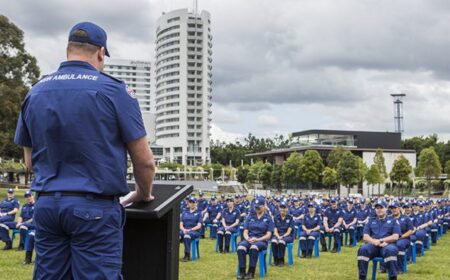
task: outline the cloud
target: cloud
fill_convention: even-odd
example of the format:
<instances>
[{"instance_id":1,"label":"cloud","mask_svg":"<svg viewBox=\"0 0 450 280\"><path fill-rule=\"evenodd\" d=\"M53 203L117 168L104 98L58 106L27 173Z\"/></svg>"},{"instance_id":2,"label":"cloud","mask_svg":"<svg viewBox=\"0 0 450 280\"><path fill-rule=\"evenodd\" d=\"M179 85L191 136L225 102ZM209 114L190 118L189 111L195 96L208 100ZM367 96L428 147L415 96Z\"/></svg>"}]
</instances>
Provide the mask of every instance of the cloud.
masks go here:
<instances>
[{"instance_id":1,"label":"cloud","mask_svg":"<svg viewBox=\"0 0 450 280\"><path fill-rule=\"evenodd\" d=\"M225 142L230 143L238 141L236 140L241 140L245 138L245 135L238 133L227 132L223 130L217 125L213 122L211 129L211 140L216 141Z\"/></svg>"},{"instance_id":2,"label":"cloud","mask_svg":"<svg viewBox=\"0 0 450 280\"><path fill-rule=\"evenodd\" d=\"M320 127L324 128L393 131L393 107L390 93L405 92L405 136L433 134L449 135L450 89L450 36L450 2L442 0L430 1L389 0L371 1L349 0L285 0L281 1L265 0L209 0L199 2L199 7L211 13L213 43L213 119L222 129L235 133L265 135L274 132L258 125L258 118L263 114L268 114L284 125L277 127L277 133ZM38 58L39 64L44 73L54 71L60 61L65 59L65 45L68 31L74 23L84 20L96 21L108 31L108 44L113 57L153 60L156 21L161 12L182 8L191 8L192 1L180 0L80 1L16 1L0 0L3 13L24 30L27 50Z\"/></svg>"},{"instance_id":3,"label":"cloud","mask_svg":"<svg viewBox=\"0 0 450 280\"><path fill-rule=\"evenodd\" d=\"M257 120L258 125L265 127L276 127L280 126L280 122L276 116L263 114L258 117Z\"/></svg>"}]
</instances>

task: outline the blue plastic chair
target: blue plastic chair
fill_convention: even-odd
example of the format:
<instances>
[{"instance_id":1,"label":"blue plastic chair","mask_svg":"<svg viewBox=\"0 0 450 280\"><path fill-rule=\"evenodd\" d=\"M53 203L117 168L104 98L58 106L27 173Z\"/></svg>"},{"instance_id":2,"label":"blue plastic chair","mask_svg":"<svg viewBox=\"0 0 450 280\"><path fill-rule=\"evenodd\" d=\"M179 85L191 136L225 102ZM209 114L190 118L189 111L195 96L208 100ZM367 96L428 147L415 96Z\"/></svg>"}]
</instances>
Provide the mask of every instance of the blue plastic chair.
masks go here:
<instances>
[{"instance_id":1,"label":"blue plastic chair","mask_svg":"<svg viewBox=\"0 0 450 280\"><path fill-rule=\"evenodd\" d=\"M260 278L264 278L268 271L267 263L266 260L267 250L262 250L264 251L259 252L258 256L259 270L259 276ZM239 276L239 266L237 269L237 276ZM247 253L248 255L248 252Z\"/></svg>"},{"instance_id":2,"label":"blue plastic chair","mask_svg":"<svg viewBox=\"0 0 450 280\"><path fill-rule=\"evenodd\" d=\"M349 237L350 233L349 231L345 231L344 234L344 244L347 245L347 243L350 243ZM351 246L355 247L357 245L356 234L356 228L353 234L353 241L351 245Z\"/></svg>"},{"instance_id":3,"label":"blue plastic chair","mask_svg":"<svg viewBox=\"0 0 450 280\"><path fill-rule=\"evenodd\" d=\"M240 235L239 231L235 233L232 233L230 241L231 243L230 245L231 249L231 253L235 253L237 250L237 239ZM216 246L215 251L218 252L218 238L216 238Z\"/></svg>"},{"instance_id":4,"label":"blue plastic chair","mask_svg":"<svg viewBox=\"0 0 450 280\"><path fill-rule=\"evenodd\" d=\"M406 255L407 255L411 258L411 262L414 263L416 263L416 252L417 254L416 249L417 251L415 242L411 242L410 244L411 248L411 256L409 256L409 248L407 252L406 251Z\"/></svg>"},{"instance_id":5,"label":"blue plastic chair","mask_svg":"<svg viewBox=\"0 0 450 280\"><path fill-rule=\"evenodd\" d=\"M425 250L430 250L430 246L431 240L430 242L431 238L431 234L426 233L428 234L426 234L425 242L423 246L424 249L425 247Z\"/></svg>"},{"instance_id":6,"label":"blue plastic chair","mask_svg":"<svg viewBox=\"0 0 450 280\"><path fill-rule=\"evenodd\" d=\"M200 250L199 248L200 238L195 238L197 239L192 240L191 245L191 260L194 261L200 258Z\"/></svg>"},{"instance_id":7,"label":"blue plastic chair","mask_svg":"<svg viewBox=\"0 0 450 280\"><path fill-rule=\"evenodd\" d=\"M210 234L209 237L212 238L217 238L217 231L216 233L213 237L212 235L212 232L213 224L207 224L206 226L209 230Z\"/></svg>"},{"instance_id":8,"label":"blue plastic chair","mask_svg":"<svg viewBox=\"0 0 450 280\"><path fill-rule=\"evenodd\" d=\"M27 251L28 249L29 230L26 230L24 242L24 250ZM13 228L12 233L11 241L14 242L14 241L16 234L20 234L20 229L14 229Z\"/></svg>"},{"instance_id":9,"label":"blue plastic chair","mask_svg":"<svg viewBox=\"0 0 450 280\"><path fill-rule=\"evenodd\" d=\"M325 236L326 237L328 237L328 251L332 250L331 249L331 242L333 237L334 239L334 234L330 233L326 233ZM340 252L341 250L341 240L337 240L338 248L337 247L337 252Z\"/></svg>"},{"instance_id":10,"label":"blue plastic chair","mask_svg":"<svg viewBox=\"0 0 450 280\"><path fill-rule=\"evenodd\" d=\"M318 258L320 254L319 251L319 241L320 237L318 238L316 238L314 244L314 257L317 258ZM297 252L297 257L301 256L300 255L301 249L300 242L298 243Z\"/></svg>"},{"instance_id":11,"label":"blue plastic chair","mask_svg":"<svg viewBox=\"0 0 450 280\"><path fill-rule=\"evenodd\" d=\"M370 279L375 280L376 280L377 268L379 262L381 264L383 261L384 263L384 258L378 257L376 257L371 260L373 264L372 269L372 278ZM390 279L390 276L389 277Z\"/></svg>"},{"instance_id":12,"label":"blue plastic chair","mask_svg":"<svg viewBox=\"0 0 450 280\"><path fill-rule=\"evenodd\" d=\"M286 246L287 251L288 255L288 265L291 266L293 265L293 243L287 243ZM272 265L272 261L273 251L272 244L270 244L269 253L269 264Z\"/></svg>"}]
</instances>

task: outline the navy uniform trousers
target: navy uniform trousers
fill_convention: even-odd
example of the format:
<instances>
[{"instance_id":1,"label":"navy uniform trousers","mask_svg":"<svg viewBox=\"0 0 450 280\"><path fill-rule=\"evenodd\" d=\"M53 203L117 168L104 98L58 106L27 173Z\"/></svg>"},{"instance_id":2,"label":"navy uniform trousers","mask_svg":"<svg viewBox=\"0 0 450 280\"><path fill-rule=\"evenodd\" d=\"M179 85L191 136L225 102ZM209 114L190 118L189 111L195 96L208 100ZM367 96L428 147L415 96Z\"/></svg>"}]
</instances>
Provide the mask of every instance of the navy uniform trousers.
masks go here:
<instances>
[{"instance_id":1,"label":"navy uniform trousers","mask_svg":"<svg viewBox=\"0 0 450 280\"><path fill-rule=\"evenodd\" d=\"M380 257L384 258L384 265L388 270L391 277L397 277L397 260L398 250L395 244L390 244L384 247L378 247L368 243L359 248L358 253L358 258L357 256L359 273L363 277L367 276L368 265L370 260L376 257Z\"/></svg>"},{"instance_id":2,"label":"navy uniform trousers","mask_svg":"<svg viewBox=\"0 0 450 280\"><path fill-rule=\"evenodd\" d=\"M118 200L93 199L92 196L81 197L71 196L61 196L59 192L53 196L39 196L35 205L34 221L35 227L35 244L36 254L34 280L97 279L111 279L115 280L122 279L121 273L123 241L123 228L125 221L125 212Z\"/></svg>"}]
</instances>

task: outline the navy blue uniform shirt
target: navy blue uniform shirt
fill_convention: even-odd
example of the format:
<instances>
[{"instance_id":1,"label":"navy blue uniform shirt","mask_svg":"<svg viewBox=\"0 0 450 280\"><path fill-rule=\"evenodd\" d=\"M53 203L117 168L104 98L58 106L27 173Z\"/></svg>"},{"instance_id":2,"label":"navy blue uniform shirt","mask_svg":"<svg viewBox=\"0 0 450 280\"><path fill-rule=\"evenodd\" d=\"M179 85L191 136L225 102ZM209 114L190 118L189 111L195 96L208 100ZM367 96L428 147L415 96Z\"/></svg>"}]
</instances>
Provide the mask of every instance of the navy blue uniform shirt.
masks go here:
<instances>
[{"instance_id":1,"label":"navy blue uniform shirt","mask_svg":"<svg viewBox=\"0 0 450 280\"><path fill-rule=\"evenodd\" d=\"M0 213L7 213L15 209L16 207L18 210L19 206L19 201L15 198L10 198L12 199L6 198L0 204Z\"/></svg>"},{"instance_id":2,"label":"navy blue uniform shirt","mask_svg":"<svg viewBox=\"0 0 450 280\"><path fill-rule=\"evenodd\" d=\"M293 227L293 218L291 215L287 214L283 219L280 214L276 216L274 220L274 225L277 229L280 236L285 234L288 230L288 229ZM291 231L291 235L293 232L294 231Z\"/></svg>"},{"instance_id":3,"label":"navy blue uniform shirt","mask_svg":"<svg viewBox=\"0 0 450 280\"><path fill-rule=\"evenodd\" d=\"M34 210L34 203L30 204L31 203L27 203L23 205L22 208L20 216L23 220L23 222L25 222L33 218Z\"/></svg>"},{"instance_id":4,"label":"navy blue uniform shirt","mask_svg":"<svg viewBox=\"0 0 450 280\"><path fill-rule=\"evenodd\" d=\"M68 61L62 63L58 71L43 78L28 93L23 103L16 130L15 143L25 147L32 147L32 163L35 176L31 189L37 192L71 191L92 193L104 195L126 195L129 191L126 180L127 162L126 143L146 136L146 134L138 102L133 92L127 89L124 83L98 71L90 64L80 61Z\"/></svg>"},{"instance_id":5,"label":"navy blue uniform shirt","mask_svg":"<svg viewBox=\"0 0 450 280\"><path fill-rule=\"evenodd\" d=\"M183 223L183 227L186 229L190 229L193 228L199 224L197 223L202 223L202 218L201 211L200 213L197 209L193 212L192 212L189 210L186 211L181 214L181 222Z\"/></svg>"},{"instance_id":6,"label":"navy blue uniform shirt","mask_svg":"<svg viewBox=\"0 0 450 280\"><path fill-rule=\"evenodd\" d=\"M331 207L327 209L324 214L324 217L327 217L328 221L328 227L330 227L330 228L334 226L342 216L342 212L339 208L333 209Z\"/></svg>"},{"instance_id":7,"label":"navy blue uniform shirt","mask_svg":"<svg viewBox=\"0 0 450 280\"><path fill-rule=\"evenodd\" d=\"M314 214L312 217L309 213L304 215L304 221L303 225L307 228L306 229L310 230L317 227L322 225L322 220L320 215L318 214Z\"/></svg>"},{"instance_id":8,"label":"navy blue uniform shirt","mask_svg":"<svg viewBox=\"0 0 450 280\"><path fill-rule=\"evenodd\" d=\"M369 220L369 223L365 225L364 230L364 234L368 234L370 236L375 239L379 239L387 237L393 235L391 234L396 234L401 235L401 230L399 222L394 218L390 217L385 217L384 219L380 219L377 217L378 218L373 218Z\"/></svg>"},{"instance_id":9,"label":"navy blue uniform shirt","mask_svg":"<svg viewBox=\"0 0 450 280\"><path fill-rule=\"evenodd\" d=\"M265 213L258 219L257 214L253 214L247 217L244 224L244 229L247 229L249 237L254 237L259 238L264 236L268 231L273 232L274 228L274 223L270 215L266 213Z\"/></svg>"},{"instance_id":10,"label":"navy blue uniform shirt","mask_svg":"<svg viewBox=\"0 0 450 280\"><path fill-rule=\"evenodd\" d=\"M230 211L228 207L227 207L223 210L221 215L224 220L226 225L229 226L233 224L238 220L240 219L241 214L240 210L236 207L234 206L232 210Z\"/></svg>"}]
</instances>

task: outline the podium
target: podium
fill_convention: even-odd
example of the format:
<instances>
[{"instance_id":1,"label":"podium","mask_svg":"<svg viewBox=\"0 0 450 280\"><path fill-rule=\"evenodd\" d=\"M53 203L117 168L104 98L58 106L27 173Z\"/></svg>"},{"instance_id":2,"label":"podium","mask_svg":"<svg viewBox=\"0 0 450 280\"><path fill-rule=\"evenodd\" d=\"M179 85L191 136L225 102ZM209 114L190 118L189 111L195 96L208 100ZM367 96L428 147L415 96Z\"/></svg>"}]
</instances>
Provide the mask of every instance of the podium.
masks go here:
<instances>
[{"instance_id":1,"label":"podium","mask_svg":"<svg viewBox=\"0 0 450 280\"><path fill-rule=\"evenodd\" d=\"M153 186L153 193L155 200L148 203L136 203L126 208L126 221L124 229L123 260L122 273L125 280L141 280L156 279L161 280L165 279L170 280L174 280L178 279L179 261L179 234L180 212L180 201L182 200L193 191L193 186L171 185L157 184ZM131 190L134 190L135 184L130 182L128 184Z\"/></svg>"}]
</instances>

